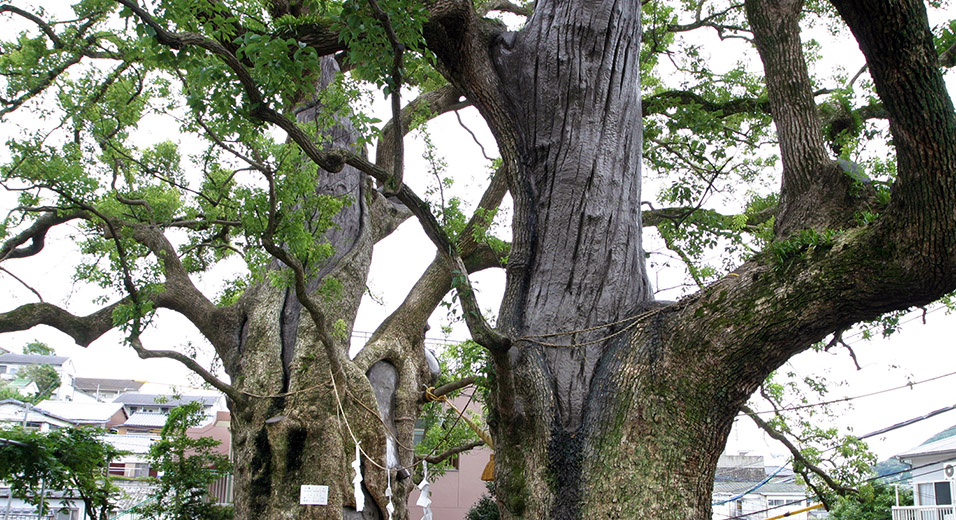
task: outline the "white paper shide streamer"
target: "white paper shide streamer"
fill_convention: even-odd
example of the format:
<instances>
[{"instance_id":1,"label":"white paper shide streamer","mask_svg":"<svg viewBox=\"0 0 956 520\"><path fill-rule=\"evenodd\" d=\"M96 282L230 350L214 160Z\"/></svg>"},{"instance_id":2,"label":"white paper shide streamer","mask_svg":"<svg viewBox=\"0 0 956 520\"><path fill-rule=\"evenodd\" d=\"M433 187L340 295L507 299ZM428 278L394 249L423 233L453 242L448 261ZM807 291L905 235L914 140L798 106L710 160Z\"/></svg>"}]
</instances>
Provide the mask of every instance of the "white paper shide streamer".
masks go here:
<instances>
[{"instance_id":1,"label":"white paper shide streamer","mask_svg":"<svg viewBox=\"0 0 956 520\"><path fill-rule=\"evenodd\" d=\"M362 485L363 479L361 471L361 452L359 443L355 443L355 459L351 464L354 471L355 475L352 481L354 486L355 510L361 513L364 509L365 500L364 493L362 490Z\"/></svg>"},{"instance_id":2,"label":"white paper shide streamer","mask_svg":"<svg viewBox=\"0 0 956 520\"><path fill-rule=\"evenodd\" d=\"M392 501L392 492L390 478L391 470L386 470L387 478L387 488L385 492L386 497L388 498L388 502L386 507L387 515L388 513L387 519L392 520L395 507Z\"/></svg>"},{"instance_id":3,"label":"white paper shide streamer","mask_svg":"<svg viewBox=\"0 0 956 520\"><path fill-rule=\"evenodd\" d=\"M423 473L424 475L422 481L417 486L420 491L420 495L417 500L416 505L423 507L423 515L422 520L432 520L432 512L430 508L431 503L428 476L427 462L423 462Z\"/></svg>"}]
</instances>

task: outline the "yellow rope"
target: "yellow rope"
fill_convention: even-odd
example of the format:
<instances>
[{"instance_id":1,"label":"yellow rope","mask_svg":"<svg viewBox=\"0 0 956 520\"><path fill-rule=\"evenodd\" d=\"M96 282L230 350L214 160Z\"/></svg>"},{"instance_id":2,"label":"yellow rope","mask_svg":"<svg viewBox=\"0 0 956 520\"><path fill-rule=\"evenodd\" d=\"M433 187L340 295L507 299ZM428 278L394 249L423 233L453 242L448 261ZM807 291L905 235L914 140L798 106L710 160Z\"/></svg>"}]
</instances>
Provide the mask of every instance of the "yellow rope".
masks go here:
<instances>
[{"instance_id":1,"label":"yellow rope","mask_svg":"<svg viewBox=\"0 0 956 520\"><path fill-rule=\"evenodd\" d=\"M776 520L794 515L801 513L818 508L825 506L823 503L818 503L804 508L793 511L788 512L783 514L768 518L767 520Z\"/></svg>"}]
</instances>

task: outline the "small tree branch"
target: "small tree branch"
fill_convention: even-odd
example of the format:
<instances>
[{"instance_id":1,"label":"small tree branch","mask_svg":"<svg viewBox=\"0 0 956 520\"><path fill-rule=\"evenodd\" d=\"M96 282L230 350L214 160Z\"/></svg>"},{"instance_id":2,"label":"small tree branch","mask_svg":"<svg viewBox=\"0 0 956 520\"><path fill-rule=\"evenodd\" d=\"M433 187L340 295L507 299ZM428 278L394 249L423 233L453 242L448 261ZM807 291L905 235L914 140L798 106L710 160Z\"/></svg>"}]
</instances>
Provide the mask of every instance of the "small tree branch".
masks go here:
<instances>
[{"instance_id":1,"label":"small tree branch","mask_svg":"<svg viewBox=\"0 0 956 520\"><path fill-rule=\"evenodd\" d=\"M45 301L44 300L41 294L37 290L20 278L6 268L0 267L0 272L6 273L7 275L11 277L18 282L25 288L33 293L38 299L41 303Z\"/></svg>"},{"instance_id":2,"label":"small tree branch","mask_svg":"<svg viewBox=\"0 0 956 520\"><path fill-rule=\"evenodd\" d=\"M449 84L424 93L408 103L401 111L397 121L394 117L382 127L382 136L376 148L376 164L385 170L389 171L393 170L394 148L396 141L395 133L400 132L402 136L411 130L415 117L420 117L423 113L433 117L470 105L467 101L459 101L461 96L457 89Z\"/></svg>"},{"instance_id":3,"label":"small tree branch","mask_svg":"<svg viewBox=\"0 0 956 520\"><path fill-rule=\"evenodd\" d=\"M128 340L130 344L139 357L144 360L156 358L160 358L171 359L179 362L198 375L209 384L226 395L234 402L238 403L245 400L245 396L235 388L219 379L213 374L206 369L194 359L180 352L169 350L151 350L144 347L139 337L135 335Z\"/></svg>"},{"instance_id":4,"label":"small tree branch","mask_svg":"<svg viewBox=\"0 0 956 520\"><path fill-rule=\"evenodd\" d=\"M462 379L438 387L430 392L435 396L442 396L474 384L478 380L477 376L469 376Z\"/></svg>"},{"instance_id":5,"label":"small tree branch","mask_svg":"<svg viewBox=\"0 0 956 520\"><path fill-rule=\"evenodd\" d=\"M8 4L0 5L0 13L8 12L18 15L31 21L49 38L56 48L60 48L63 46L63 42L55 32L50 24L34 14L14 6Z\"/></svg>"},{"instance_id":6,"label":"small tree branch","mask_svg":"<svg viewBox=\"0 0 956 520\"><path fill-rule=\"evenodd\" d=\"M436 464L461 453L466 452L486 444L482 441L474 441L469 443L455 447L437 455L431 456L416 456L416 460L423 460L432 464Z\"/></svg>"},{"instance_id":7,"label":"small tree branch","mask_svg":"<svg viewBox=\"0 0 956 520\"><path fill-rule=\"evenodd\" d=\"M855 493L857 490L853 488L841 485L832 479L827 472L817 466L807 459L797 447L784 435L772 427L766 422L761 419L756 412L745 405L740 410L749 416L759 428L765 432L772 438L780 442L790 451L791 455L813 473L820 477L834 492L843 495L850 493Z\"/></svg>"}]
</instances>

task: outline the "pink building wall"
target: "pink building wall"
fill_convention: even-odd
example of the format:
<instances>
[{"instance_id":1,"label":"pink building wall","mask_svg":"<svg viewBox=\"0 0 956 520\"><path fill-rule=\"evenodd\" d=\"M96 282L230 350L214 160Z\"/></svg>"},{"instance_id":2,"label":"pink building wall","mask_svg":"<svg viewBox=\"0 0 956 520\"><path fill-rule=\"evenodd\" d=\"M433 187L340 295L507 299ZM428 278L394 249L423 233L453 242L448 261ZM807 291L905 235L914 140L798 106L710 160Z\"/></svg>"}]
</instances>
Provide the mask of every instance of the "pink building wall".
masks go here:
<instances>
[{"instance_id":1,"label":"pink building wall","mask_svg":"<svg viewBox=\"0 0 956 520\"><path fill-rule=\"evenodd\" d=\"M459 471L448 471L430 486L431 493L433 520L464 520L467 513L486 491L486 483L481 480L481 475L489 460L489 456L492 451L486 447L482 446L460 455ZM420 520L423 515L423 508L415 505L419 497L419 491L415 488L409 498L409 516L411 520Z\"/></svg>"}]
</instances>

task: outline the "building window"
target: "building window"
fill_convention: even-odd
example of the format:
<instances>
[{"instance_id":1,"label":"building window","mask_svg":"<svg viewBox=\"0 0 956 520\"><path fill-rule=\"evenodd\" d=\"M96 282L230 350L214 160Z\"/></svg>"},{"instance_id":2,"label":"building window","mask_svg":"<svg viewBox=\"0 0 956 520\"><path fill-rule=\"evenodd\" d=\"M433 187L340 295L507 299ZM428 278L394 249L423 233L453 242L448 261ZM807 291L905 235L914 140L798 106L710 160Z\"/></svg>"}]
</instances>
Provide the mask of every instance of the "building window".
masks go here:
<instances>
[{"instance_id":1,"label":"building window","mask_svg":"<svg viewBox=\"0 0 956 520\"><path fill-rule=\"evenodd\" d=\"M768 507L771 508L788 506L793 505L801 505L804 501L800 499L768 499Z\"/></svg>"},{"instance_id":2,"label":"building window","mask_svg":"<svg viewBox=\"0 0 956 520\"><path fill-rule=\"evenodd\" d=\"M127 472L127 476L137 478L149 477L149 467L148 463L128 463L126 468Z\"/></svg>"},{"instance_id":3,"label":"building window","mask_svg":"<svg viewBox=\"0 0 956 520\"><path fill-rule=\"evenodd\" d=\"M950 505L953 503L952 499L951 486L951 482L933 482L929 483L923 483L918 485L919 501L919 505Z\"/></svg>"}]
</instances>

